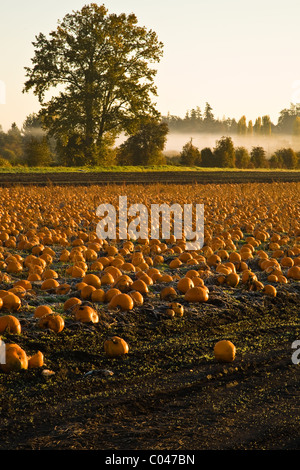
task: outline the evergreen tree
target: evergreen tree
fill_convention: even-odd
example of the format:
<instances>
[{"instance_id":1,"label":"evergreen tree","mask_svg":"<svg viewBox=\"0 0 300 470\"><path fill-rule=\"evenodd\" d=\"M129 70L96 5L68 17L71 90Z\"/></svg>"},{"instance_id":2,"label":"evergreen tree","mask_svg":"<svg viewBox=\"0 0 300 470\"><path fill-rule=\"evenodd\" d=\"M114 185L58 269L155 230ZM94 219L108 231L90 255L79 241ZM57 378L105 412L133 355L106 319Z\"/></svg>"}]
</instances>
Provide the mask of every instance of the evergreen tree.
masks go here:
<instances>
[{"instance_id":1,"label":"evergreen tree","mask_svg":"<svg viewBox=\"0 0 300 470\"><path fill-rule=\"evenodd\" d=\"M270 121L270 116L266 115L262 117L262 120L261 131L263 135L271 135L272 130L271 119Z\"/></svg>"},{"instance_id":2,"label":"evergreen tree","mask_svg":"<svg viewBox=\"0 0 300 470\"><path fill-rule=\"evenodd\" d=\"M254 126L253 127L254 133L260 135L258 134L262 134L261 133L262 122L261 117L258 117L255 122Z\"/></svg>"},{"instance_id":3,"label":"evergreen tree","mask_svg":"<svg viewBox=\"0 0 300 470\"><path fill-rule=\"evenodd\" d=\"M240 135L246 135L247 131L246 116L242 116L238 122L237 128L239 136Z\"/></svg>"}]
</instances>

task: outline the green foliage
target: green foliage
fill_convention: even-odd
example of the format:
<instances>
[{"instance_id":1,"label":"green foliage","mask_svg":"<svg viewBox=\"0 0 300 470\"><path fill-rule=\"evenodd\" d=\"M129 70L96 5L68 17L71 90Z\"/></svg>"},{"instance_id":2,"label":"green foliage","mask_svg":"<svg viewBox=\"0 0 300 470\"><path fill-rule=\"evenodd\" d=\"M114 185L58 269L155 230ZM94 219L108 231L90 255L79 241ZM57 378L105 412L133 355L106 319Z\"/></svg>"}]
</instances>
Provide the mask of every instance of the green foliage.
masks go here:
<instances>
[{"instance_id":1,"label":"green foliage","mask_svg":"<svg viewBox=\"0 0 300 470\"><path fill-rule=\"evenodd\" d=\"M247 134L247 130L246 115L242 116L238 122L238 134L242 135L246 135Z\"/></svg>"},{"instance_id":2,"label":"green foliage","mask_svg":"<svg viewBox=\"0 0 300 470\"><path fill-rule=\"evenodd\" d=\"M293 127L293 134L298 137L300 136L300 116L296 116L294 120Z\"/></svg>"},{"instance_id":3,"label":"green foliage","mask_svg":"<svg viewBox=\"0 0 300 470\"><path fill-rule=\"evenodd\" d=\"M254 168L264 168L268 166L266 156L266 152L263 147L259 146L255 146L257 147L253 147L250 153L250 161L252 164Z\"/></svg>"},{"instance_id":4,"label":"green foliage","mask_svg":"<svg viewBox=\"0 0 300 470\"><path fill-rule=\"evenodd\" d=\"M31 167L40 166L49 166L51 162L51 154L47 139L46 137L38 138L32 135L26 138L24 142L24 151L23 158L25 164Z\"/></svg>"},{"instance_id":5,"label":"green foliage","mask_svg":"<svg viewBox=\"0 0 300 470\"><path fill-rule=\"evenodd\" d=\"M297 104L291 104L290 108L288 109L283 109L280 113L278 120L278 132L288 134L292 134L296 131L297 131L298 126L296 122L296 118L300 116L300 105L299 103ZM296 125L296 130L295 128Z\"/></svg>"},{"instance_id":6,"label":"green foliage","mask_svg":"<svg viewBox=\"0 0 300 470\"><path fill-rule=\"evenodd\" d=\"M222 167L235 168L235 151L233 142L231 138L224 136L216 142L216 146L214 149L214 153L215 165L218 167Z\"/></svg>"},{"instance_id":7,"label":"green foliage","mask_svg":"<svg viewBox=\"0 0 300 470\"><path fill-rule=\"evenodd\" d=\"M269 167L273 169L280 168L284 167L283 166L283 162L281 156L276 153L274 153L270 158L269 163Z\"/></svg>"},{"instance_id":8,"label":"green foliage","mask_svg":"<svg viewBox=\"0 0 300 470\"><path fill-rule=\"evenodd\" d=\"M215 166L214 163L214 155L211 149L212 148L207 147L201 150L201 166L210 168Z\"/></svg>"},{"instance_id":9,"label":"green foliage","mask_svg":"<svg viewBox=\"0 0 300 470\"><path fill-rule=\"evenodd\" d=\"M7 159L0 156L0 166L1 168L6 167L6 168L11 166L10 162Z\"/></svg>"},{"instance_id":10,"label":"green foliage","mask_svg":"<svg viewBox=\"0 0 300 470\"><path fill-rule=\"evenodd\" d=\"M250 160L250 156L248 151L245 147L241 146L235 149L235 163L236 167L241 169L245 169L249 167Z\"/></svg>"},{"instance_id":11,"label":"green foliage","mask_svg":"<svg viewBox=\"0 0 300 470\"><path fill-rule=\"evenodd\" d=\"M137 17L133 14L109 14L105 7L93 3L66 15L59 24L56 30L51 32L49 38L40 32L34 43L34 56L32 60L32 67L26 67L26 81L23 91L32 91L37 96L42 107L39 116L44 127L60 142L59 149L63 149L62 159L71 158L71 152L75 144L76 154L72 161L85 161L88 165L106 158L107 135L118 135L122 130L131 134L137 130L144 116L160 116L152 102L152 96L158 94L153 80L157 71L148 65L160 61L163 45L159 42L155 33L137 25ZM51 88L63 90L53 95L47 102L45 96Z\"/></svg>"},{"instance_id":12,"label":"green foliage","mask_svg":"<svg viewBox=\"0 0 300 470\"><path fill-rule=\"evenodd\" d=\"M122 144L120 146L117 152L117 160L119 165L161 165L167 163L163 154L163 150L165 146L167 133L168 133L168 127L166 123L157 121L153 119L149 119L142 123L138 131L132 135Z\"/></svg>"},{"instance_id":13,"label":"green foliage","mask_svg":"<svg viewBox=\"0 0 300 470\"><path fill-rule=\"evenodd\" d=\"M298 160L296 152L291 148L283 148L279 150L275 153L281 168L293 169L297 167Z\"/></svg>"},{"instance_id":14,"label":"green foliage","mask_svg":"<svg viewBox=\"0 0 300 470\"><path fill-rule=\"evenodd\" d=\"M262 122L261 131L263 135L271 135L272 130L272 126L270 118L268 115L266 115L262 117Z\"/></svg>"},{"instance_id":15,"label":"green foliage","mask_svg":"<svg viewBox=\"0 0 300 470\"><path fill-rule=\"evenodd\" d=\"M192 139L190 139L190 141L184 145L182 150L180 154L180 164L184 166L200 166L201 164L201 153L198 148L193 145L192 143Z\"/></svg>"},{"instance_id":16,"label":"green foliage","mask_svg":"<svg viewBox=\"0 0 300 470\"><path fill-rule=\"evenodd\" d=\"M0 149L0 154L1 158L6 160L7 161L9 165L13 165L17 163L17 157L14 151L10 149L8 149L4 147L3 149Z\"/></svg>"}]
</instances>

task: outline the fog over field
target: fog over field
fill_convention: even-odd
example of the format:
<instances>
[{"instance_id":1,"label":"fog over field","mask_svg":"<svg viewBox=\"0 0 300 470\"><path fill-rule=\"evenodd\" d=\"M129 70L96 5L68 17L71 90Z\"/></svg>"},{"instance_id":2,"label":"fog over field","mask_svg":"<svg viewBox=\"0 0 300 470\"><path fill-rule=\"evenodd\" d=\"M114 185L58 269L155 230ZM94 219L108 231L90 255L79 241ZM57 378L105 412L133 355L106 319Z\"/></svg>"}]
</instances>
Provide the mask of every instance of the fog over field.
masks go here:
<instances>
[{"instance_id":1,"label":"fog over field","mask_svg":"<svg viewBox=\"0 0 300 470\"><path fill-rule=\"evenodd\" d=\"M251 152L252 147L260 146L264 148L269 158L277 149L290 147L296 151L300 151L300 137L295 137L291 135L258 136L254 135L250 137L237 135L231 135L235 147L244 146ZM171 133L168 134L167 141L165 148L165 154L172 156L181 152L183 146L192 138L192 143L201 150L206 147L214 148L217 140L221 138L224 134L189 133Z\"/></svg>"}]
</instances>

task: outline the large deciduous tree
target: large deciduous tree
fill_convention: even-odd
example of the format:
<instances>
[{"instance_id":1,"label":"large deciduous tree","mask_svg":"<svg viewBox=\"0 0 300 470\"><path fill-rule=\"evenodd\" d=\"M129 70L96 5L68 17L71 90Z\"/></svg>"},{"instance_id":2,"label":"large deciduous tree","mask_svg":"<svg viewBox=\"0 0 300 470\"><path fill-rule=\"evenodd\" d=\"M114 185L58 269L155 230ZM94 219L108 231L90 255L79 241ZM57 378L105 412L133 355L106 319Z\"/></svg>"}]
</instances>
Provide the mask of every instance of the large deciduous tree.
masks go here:
<instances>
[{"instance_id":1,"label":"large deciduous tree","mask_svg":"<svg viewBox=\"0 0 300 470\"><path fill-rule=\"evenodd\" d=\"M156 33L139 25L135 14L109 14L105 6L93 3L66 15L58 24L57 29L51 32L48 38L42 33L35 37L32 67L25 67L27 79L24 86L24 93L32 90L39 100L41 107L39 115L44 127L59 141L61 146L74 148L74 141L78 142L80 154L84 163L91 164L99 162L107 138L111 141L112 136L117 136L122 130L130 134L138 128L145 117L160 117L152 98L158 94L154 82L156 71L151 65L159 61L162 55L163 44L159 42ZM52 89L57 92L46 99Z\"/></svg>"}]
</instances>

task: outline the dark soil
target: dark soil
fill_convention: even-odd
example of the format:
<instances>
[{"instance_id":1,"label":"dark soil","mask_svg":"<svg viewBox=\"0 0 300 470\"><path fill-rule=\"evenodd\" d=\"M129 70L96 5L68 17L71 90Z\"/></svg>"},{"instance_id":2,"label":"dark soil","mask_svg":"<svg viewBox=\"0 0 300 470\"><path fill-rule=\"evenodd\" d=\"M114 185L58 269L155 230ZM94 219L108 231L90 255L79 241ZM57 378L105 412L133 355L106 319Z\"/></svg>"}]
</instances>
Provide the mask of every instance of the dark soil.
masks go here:
<instances>
[{"instance_id":1,"label":"dark soil","mask_svg":"<svg viewBox=\"0 0 300 470\"><path fill-rule=\"evenodd\" d=\"M0 450L131 450L275 450L299 449L299 366L292 361L292 343L300 338L299 305L299 281L279 287L277 297L272 299L259 292L249 291L242 286L224 289L215 285L211 279L209 302L195 306L184 302L182 295L177 298L186 308L182 318L168 318L165 313L167 302L160 300L155 284L142 306L126 313L117 312L109 313L106 304L97 304L101 322L93 325L76 322L71 314L64 314L62 308L66 296L59 298L48 293L42 299L37 287L35 296L28 293L19 316L23 332L19 335L4 334L5 342L16 342L24 348L29 356L39 350L45 355L45 365L41 368L0 375L1 439ZM49 330L39 330L33 317L33 310L39 303L48 303L65 317L65 329L57 335ZM112 359L106 357L103 349L103 340L115 334L124 338L129 344L129 353L125 356ZM218 339L230 339L236 345L237 353L233 363L219 363L214 359L213 348ZM42 376L44 368L56 373L50 377ZM106 375L108 370L114 375ZM77 294L73 291L68 296Z\"/></svg>"},{"instance_id":2,"label":"dark soil","mask_svg":"<svg viewBox=\"0 0 300 470\"><path fill-rule=\"evenodd\" d=\"M111 183L120 185L127 184L151 184L155 183L170 184L211 184L234 183L249 183L296 182L300 181L300 171L293 171L202 171L168 171L122 172L81 172L33 173L4 173L0 174L0 186L21 185L35 185L43 186L51 184L64 185L106 185Z\"/></svg>"}]
</instances>

